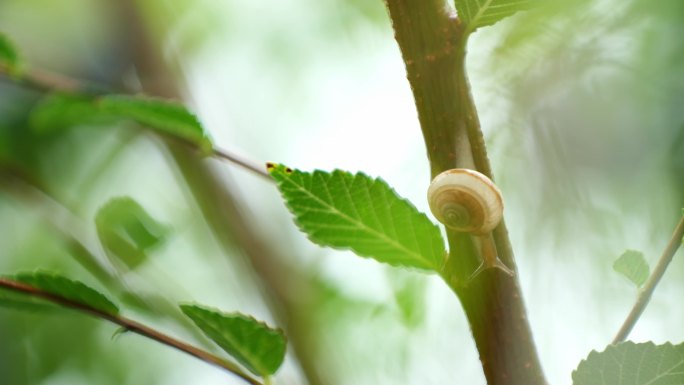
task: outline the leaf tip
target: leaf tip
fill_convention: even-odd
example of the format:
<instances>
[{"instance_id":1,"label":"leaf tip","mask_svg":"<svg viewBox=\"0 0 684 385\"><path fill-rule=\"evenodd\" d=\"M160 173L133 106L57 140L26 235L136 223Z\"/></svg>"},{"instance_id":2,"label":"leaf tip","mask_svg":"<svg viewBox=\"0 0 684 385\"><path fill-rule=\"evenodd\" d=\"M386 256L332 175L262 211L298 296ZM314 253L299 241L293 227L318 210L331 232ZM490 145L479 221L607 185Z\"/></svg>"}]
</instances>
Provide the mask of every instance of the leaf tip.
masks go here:
<instances>
[{"instance_id":1,"label":"leaf tip","mask_svg":"<svg viewBox=\"0 0 684 385\"><path fill-rule=\"evenodd\" d=\"M267 162L266 164L266 168L270 175L271 174L278 173L278 172L282 173L286 175L290 175L294 173L294 169L293 169L282 164L271 162Z\"/></svg>"}]
</instances>

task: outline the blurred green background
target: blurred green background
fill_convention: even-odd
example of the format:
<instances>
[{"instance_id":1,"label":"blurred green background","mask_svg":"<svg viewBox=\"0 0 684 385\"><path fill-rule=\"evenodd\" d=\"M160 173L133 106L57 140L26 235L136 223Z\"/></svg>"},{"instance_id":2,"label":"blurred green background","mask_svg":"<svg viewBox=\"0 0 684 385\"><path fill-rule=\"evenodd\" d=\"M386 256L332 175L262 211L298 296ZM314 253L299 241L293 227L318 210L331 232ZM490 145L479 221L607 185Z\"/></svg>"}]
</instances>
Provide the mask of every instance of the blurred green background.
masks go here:
<instances>
[{"instance_id":1,"label":"blurred green background","mask_svg":"<svg viewBox=\"0 0 684 385\"><path fill-rule=\"evenodd\" d=\"M50 120L54 130L37 130L34 112L45 94L0 78L0 274L46 267L83 281L126 304L124 313L214 350L181 321L172 304L192 300L230 311L241 311L286 329L291 341L286 362L275 379L278 385L299 384L485 384L477 355L458 301L438 278L392 269L350 254L313 246L296 230L273 185L235 166L212 160L199 161L133 125ZM641 250L652 265L663 250L684 204L684 5L680 0L556 1L555 6L524 13L476 33L469 44L468 69L497 181L504 192L508 222L533 331L549 382L570 385L570 372L591 349L603 350L625 317L637 292L611 269L611 264L626 249ZM180 99L198 115L217 145L258 162L275 161L305 170L338 168L381 176L425 213L429 170L404 66L381 0L207 1L3 0L0 4L0 30L18 44L29 69L40 69L110 86ZM242 382L201 362L134 335L114 336L114 326L70 312L30 313L0 307L0 385L117 384L238 384ZM163 243L147 251L147 261L129 271L115 264L98 240L94 215L111 197L132 196L165 228ZM684 341L684 261L677 257L631 337L637 341Z\"/></svg>"}]
</instances>

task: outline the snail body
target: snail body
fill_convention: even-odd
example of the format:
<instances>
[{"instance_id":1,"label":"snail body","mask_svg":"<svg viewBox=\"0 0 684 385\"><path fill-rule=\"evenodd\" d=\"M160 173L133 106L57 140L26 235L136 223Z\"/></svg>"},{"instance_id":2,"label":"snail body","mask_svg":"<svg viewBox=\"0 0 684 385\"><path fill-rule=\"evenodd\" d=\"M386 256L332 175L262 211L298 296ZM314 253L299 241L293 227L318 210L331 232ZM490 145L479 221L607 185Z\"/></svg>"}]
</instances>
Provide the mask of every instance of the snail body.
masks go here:
<instances>
[{"instance_id":1,"label":"snail body","mask_svg":"<svg viewBox=\"0 0 684 385\"><path fill-rule=\"evenodd\" d=\"M433 179L428 190L428 200L431 211L438 221L454 231L471 234L482 257L482 264L470 277L474 277L487 268L498 268L510 275L514 273L498 259L496 248L491 232L496 228L503 218L503 200L501 191L487 176L474 170L461 168L445 170Z\"/></svg>"}]
</instances>

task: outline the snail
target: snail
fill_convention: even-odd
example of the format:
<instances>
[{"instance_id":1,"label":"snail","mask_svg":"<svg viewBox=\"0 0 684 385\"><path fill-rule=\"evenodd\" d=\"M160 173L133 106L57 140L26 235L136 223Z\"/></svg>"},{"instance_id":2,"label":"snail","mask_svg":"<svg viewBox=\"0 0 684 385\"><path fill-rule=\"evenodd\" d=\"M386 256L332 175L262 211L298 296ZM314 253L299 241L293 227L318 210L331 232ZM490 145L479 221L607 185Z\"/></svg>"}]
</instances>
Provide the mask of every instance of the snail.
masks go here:
<instances>
[{"instance_id":1,"label":"snail","mask_svg":"<svg viewBox=\"0 0 684 385\"><path fill-rule=\"evenodd\" d=\"M501 191L488 177L481 173L470 169L458 168L444 171L435 177L430 184L428 191L428 199L430 208L435 218L449 228L456 231L471 234L482 257L482 263L471 276L471 280L486 268L497 268L512 276L512 271L498 258L492 232L501 221L503 217L503 200Z\"/></svg>"}]
</instances>

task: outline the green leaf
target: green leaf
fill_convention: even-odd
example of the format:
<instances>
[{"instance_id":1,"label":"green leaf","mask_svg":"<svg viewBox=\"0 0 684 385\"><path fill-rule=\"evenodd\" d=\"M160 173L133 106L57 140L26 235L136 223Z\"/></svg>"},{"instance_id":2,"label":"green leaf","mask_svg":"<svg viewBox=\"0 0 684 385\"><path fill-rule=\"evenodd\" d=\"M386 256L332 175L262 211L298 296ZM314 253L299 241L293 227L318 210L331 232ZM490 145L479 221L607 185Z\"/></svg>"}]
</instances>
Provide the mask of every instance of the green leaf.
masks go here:
<instances>
[{"instance_id":1,"label":"green leaf","mask_svg":"<svg viewBox=\"0 0 684 385\"><path fill-rule=\"evenodd\" d=\"M401 315L401 319L407 327L414 328L420 325L425 320L426 304L425 298L426 296L426 282L423 276L412 274L396 275L391 273L388 277L391 285L393 286L395 300Z\"/></svg>"},{"instance_id":2,"label":"green leaf","mask_svg":"<svg viewBox=\"0 0 684 385\"><path fill-rule=\"evenodd\" d=\"M39 289L46 292L95 309L110 314L118 314L120 309L102 294L78 281L71 280L60 275L43 271L38 271L29 273L19 273L6 278L20 282Z\"/></svg>"},{"instance_id":3,"label":"green leaf","mask_svg":"<svg viewBox=\"0 0 684 385\"><path fill-rule=\"evenodd\" d=\"M286 338L281 330L271 328L249 316L238 313L223 313L217 310L195 305L180 305L181 310L188 317L210 338L254 374L264 377L274 374L282 364L286 350Z\"/></svg>"},{"instance_id":4,"label":"green leaf","mask_svg":"<svg viewBox=\"0 0 684 385\"><path fill-rule=\"evenodd\" d=\"M129 197L121 197L112 199L99 209L95 219L96 229L101 242L110 257L123 262L132 269L138 266L146 260L148 251L161 243L166 238L167 227L159 223L146 212L139 203Z\"/></svg>"},{"instance_id":5,"label":"green leaf","mask_svg":"<svg viewBox=\"0 0 684 385\"><path fill-rule=\"evenodd\" d=\"M160 133L172 136L189 142L197 146L203 154L207 155L211 154L213 145L197 118L182 105L166 100L154 98L119 95L110 95L99 98L98 103L101 110L120 117L133 120Z\"/></svg>"},{"instance_id":6,"label":"green leaf","mask_svg":"<svg viewBox=\"0 0 684 385\"><path fill-rule=\"evenodd\" d=\"M649 266L641 252L633 250L627 250L614 262L613 269L627 278L639 288L645 283L649 275Z\"/></svg>"},{"instance_id":7,"label":"green leaf","mask_svg":"<svg viewBox=\"0 0 684 385\"><path fill-rule=\"evenodd\" d=\"M446 252L439 228L409 202L401 197L381 179L374 179L362 173L353 174L338 170L329 173L318 170L310 173L290 169L282 165L269 164L268 169L279 189L298 226L314 243L335 248L350 249L360 256L368 257L387 264L436 271L440 270Z\"/></svg>"},{"instance_id":8,"label":"green leaf","mask_svg":"<svg viewBox=\"0 0 684 385\"><path fill-rule=\"evenodd\" d=\"M41 299L23 294L0 289L0 307L25 311L36 312L52 312L61 309L56 305Z\"/></svg>"},{"instance_id":9,"label":"green leaf","mask_svg":"<svg viewBox=\"0 0 684 385\"><path fill-rule=\"evenodd\" d=\"M574 385L667 385L684 384L684 344L674 345L668 343L661 345L656 345L652 342L642 343L636 343L629 341L615 345L609 345L604 352L592 351L586 359L582 361L572 375Z\"/></svg>"},{"instance_id":10,"label":"green leaf","mask_svg":"<svg viewBox=\"0 0 684 385\"><path fill-rule=\"evenodd\" d=\"M92 99L84 96L69 94L54 93L48 95L38 102L31 112L29 119L29 125L34 132L41 134L56 133L68 128L81 124L88 123L109 123L115 120L112 116L102 112L92 103Z\"/></svg>"},{"instance_id":11,"label":"green leaf","mask_svg":"<svg viewBox=\"0 0 684 385\"><path fill-rule=\"evenodd\" d=\"M460 20L465 23L466 33L470 33L481 27L492 25L501 20L519 11L529 9L535 0L455 0L455 4Z\"/></svg>"},{"instance_id":12,"label":"green leaf","mask_svg":"<svg viewBox=\"0 0 684 385\"><path fill-rule=\"evenodd\" d=\"M22 60L14 44L4 34L0 33L0 67L5 67L8 73L13 76L20 76L22 68Z\"/></svg>"}]
</instances>

